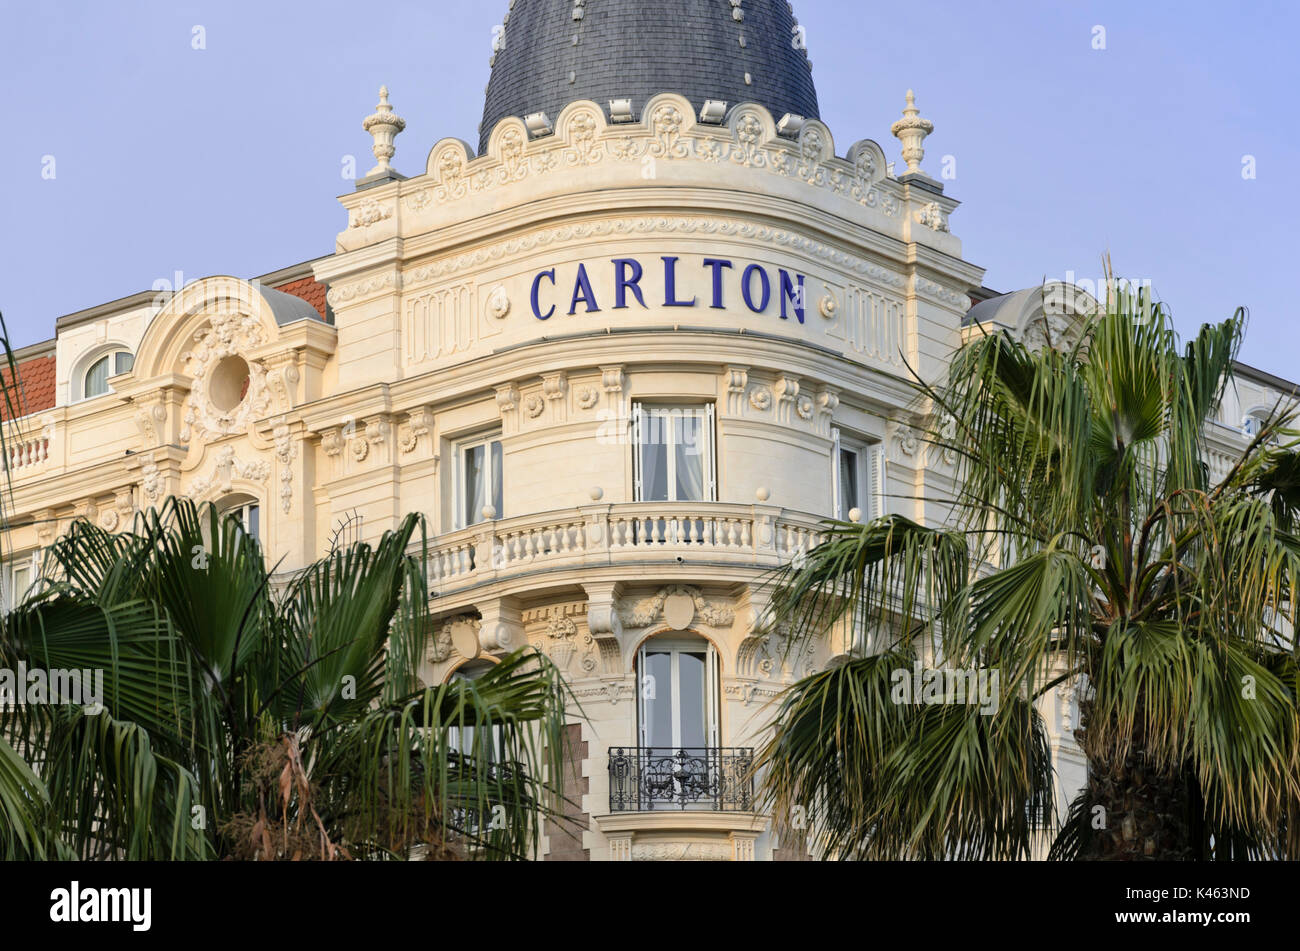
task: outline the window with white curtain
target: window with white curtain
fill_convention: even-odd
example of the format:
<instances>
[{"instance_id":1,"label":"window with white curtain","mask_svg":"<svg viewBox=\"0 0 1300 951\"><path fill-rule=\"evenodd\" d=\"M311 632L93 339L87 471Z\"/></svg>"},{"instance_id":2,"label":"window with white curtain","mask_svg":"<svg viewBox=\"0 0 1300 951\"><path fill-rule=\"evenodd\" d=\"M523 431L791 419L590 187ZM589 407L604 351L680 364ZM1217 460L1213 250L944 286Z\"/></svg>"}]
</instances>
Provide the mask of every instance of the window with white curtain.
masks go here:
<instances>
[{"instance_id":1,"label":"window with white curtain","mask_svg":"<svg viewBox=\"0 0 1300 951\"><path fill-rule=\"evenodd\" d=\"M39 579L40 571L39 555L35 552L13 558L0 565L0 610L6 613L18 604Z\"/></svg>"},{"instance_id":2,"label":"window with white curtain","mask_svg":"<svg viewBox=\"0 0 1300 951\"><path fill-rule=\"evenodd\" d=\"M861 521L868 521L883 514L883 449L879 443L853 437L836 429L832 431L833 448L832 471L833 513L836 519L847 520L852 509L859 509Z\"/></svg>"},{"instance_id":3,"label":"window with white curtain","mask_svg":"<svg viewBox=\"0 0 1300 951\"><path fill-rule=\"evenodd\" d=\"M503 494L503 451L499 433L460 442L457 447L457 527L466 527L485 520L484 509L490 505L498 518L504 517Z\"/></svg>"},{"instance_id":4,"label":"window with white curtain","mask_svg":"<svg viewBox=\"0 0 1300 951\"><path fill-rule=\"evenodd\" d=\"M83 398L91 398L109 392L108 379L112 376L127 372L133 368L133 355L124 349L103 355L93 362L84 374L82 394Z\"/></svg>"},{"instance_id":5,"label":"window with white curtain","mask_svg":"<svg viewBox=\"0 0 1300 951\"><path fill-rule=\"evenodd\" d=\"M714 501L717 495L714 456L714 409L712 404L701 406L676 406L635 403L633 409L633 440L635 456L635 493L637 501Z\"/></svg>"}]
</instances>

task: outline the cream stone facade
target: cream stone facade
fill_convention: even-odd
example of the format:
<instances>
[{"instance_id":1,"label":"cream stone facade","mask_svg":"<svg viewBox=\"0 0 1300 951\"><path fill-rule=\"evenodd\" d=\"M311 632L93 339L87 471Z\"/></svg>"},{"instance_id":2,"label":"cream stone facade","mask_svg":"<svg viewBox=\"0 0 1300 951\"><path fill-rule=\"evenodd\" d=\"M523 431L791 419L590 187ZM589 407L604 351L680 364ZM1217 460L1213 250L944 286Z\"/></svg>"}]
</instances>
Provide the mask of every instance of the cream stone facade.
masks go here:
<instances>
[{"instance_id":1,"label":"cream stone facade","mask_svg":"<svg viewBox=\"0 0 1300 951\"><path fill-rule=\"evenodd\" d=\"M908 170L898 175L884 147L867 138L843 147L816 118L793 125L758 103L730 103L721 123L701 121L701 104L669 91L636 103L633 121L614 122L612 102L570 101L540 129L512 116L487 129L484 154L455 138L436 143L419 173L404 179L388 92L367 124L380 166L340 201L347 216L333 254L273 278L311 277L328 287L328 321L306 301L261 282L216 276L63 319L57 339L57 405L5 424L13 491L11 564L22 564L79 516L110 530L127 530L135 513L175 493L230 506L254 505L267 558L288 573L323 555L336 536L372 541L413 510L429 520L431 607L445 623L425 673L432 683L531 644L563 667L586 716L574 715L579 842L555 828L538 846L538 858L760 860L808 857L796 839L782 841L737 778L784 685L853 651L845 638L787 653L781 634L755 633L765 607L764 574L816 544L821 520L895 513L940 523L953 465L924 443L908 369L936 379L964 337L973 300L985 301L978 319L1032 337L1068 330L1088 302L1072 291L990 296L949 223L959 204L921 170L925 134L911 97L898 129ZM1268 410L1285 382L1247 373L1210 436L1223 461L1243 445L1249 416ZM1057 751L1063 805L1084 778L1072 737L1077 707L1068 690L1044 703ZM637 753L691 746L689 770L708 779L675 809L628 786L659 771L659 794L681 795L683 770ZM84 399L86 368L115 348L135 355L131 370L111 376L109 393ZM645 667L661 664L671 697L645 697Z\"/></svg>"}]
</instances>

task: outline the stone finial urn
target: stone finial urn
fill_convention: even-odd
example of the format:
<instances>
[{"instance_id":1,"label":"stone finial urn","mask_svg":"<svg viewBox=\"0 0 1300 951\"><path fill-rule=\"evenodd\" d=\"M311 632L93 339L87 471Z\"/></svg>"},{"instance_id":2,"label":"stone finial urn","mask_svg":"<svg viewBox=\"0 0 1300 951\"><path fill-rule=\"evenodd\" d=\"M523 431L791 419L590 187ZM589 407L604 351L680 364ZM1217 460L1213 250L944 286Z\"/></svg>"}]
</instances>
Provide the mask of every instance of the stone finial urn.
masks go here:
<instances>
[{"instance_id":1,"label":"stone finial urn","mask_svg":"<svg viewBox=\"0 0 1300 951\"><path fill-rule=\"evenodd\" d=\"M902 118L892 125L891 132L902 144L902 155L907 164L906 174L922 174L920 164L924 155L923 140L932 132L934 127L932 122L921 117L915 105L915 98L913 90L909 89L906 95L906 106Z\"/></svg>"},{"instance_id":2,"label":"stone finial urn","mask_svg":"<svg viewBox=\"0 0 1300 951\"><path fill-rule=\"evenodd\" d=\"M381 86L379 102L374 113L364 119L362 128L374 138L372 152L379 163L367 173L367 178L393 171L390 161L395 153L394 139L396 135L404 130L406 123L404 119L395 114L388 100L389 92L387 86Z\"/></svg>"}]
</instances>

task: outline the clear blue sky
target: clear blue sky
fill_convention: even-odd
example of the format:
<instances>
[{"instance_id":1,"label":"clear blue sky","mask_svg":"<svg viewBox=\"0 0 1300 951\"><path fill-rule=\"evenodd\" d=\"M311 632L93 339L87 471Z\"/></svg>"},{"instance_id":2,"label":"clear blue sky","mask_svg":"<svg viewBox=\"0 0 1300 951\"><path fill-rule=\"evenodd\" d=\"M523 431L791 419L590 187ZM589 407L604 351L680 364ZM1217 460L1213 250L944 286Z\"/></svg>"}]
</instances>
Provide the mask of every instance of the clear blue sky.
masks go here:
<instances>
[{"instance_id":1,"label":"clear blue sky","mask_svg":"<svg viewBox=\"0 0 1300 951\"><path fill-rule=\"evenodd\" d=\"M1068 274L1096 277L1109 250L1121 275L1150 279L1186 333L1245 304L1252 314L1244 361L1291 379L1300 379L1295 228L1300 217L1300 68L1293 41L1300 32L1300 3L1084 2L797 0L795 10L806 29L823 114L842 152L859 137L875 138L895 160L899 144L888 134L909 86L937 129L927 142L926 169L938 177L943 155L954 156L956 175L946 190L965 203L951 219L969 260L987 268L986 284L1007 292ZM409 175L421 170L431 144L448 135L475 141L493 31L507 0L391 0L378 4L326 2L21 2L5 0L0 35L0 222L0 301L15 347L49 338L57 316L143 290L180 270L187 281L216 272L252 276L328 253L346 217L334 197L352 186L339 175L344 155L355 155L362 173L372 164L361 123L385 81L409 127L399 138L395 166ZM195 25L204 27L206 49L191 48ZM44 156L54 156L54 179L42 178ZM1254 156L1256 178L1241 175L1246 155ZM1105 27L1105 50L1093 49L1096 26Z\"/></svg>"}]
</instances>

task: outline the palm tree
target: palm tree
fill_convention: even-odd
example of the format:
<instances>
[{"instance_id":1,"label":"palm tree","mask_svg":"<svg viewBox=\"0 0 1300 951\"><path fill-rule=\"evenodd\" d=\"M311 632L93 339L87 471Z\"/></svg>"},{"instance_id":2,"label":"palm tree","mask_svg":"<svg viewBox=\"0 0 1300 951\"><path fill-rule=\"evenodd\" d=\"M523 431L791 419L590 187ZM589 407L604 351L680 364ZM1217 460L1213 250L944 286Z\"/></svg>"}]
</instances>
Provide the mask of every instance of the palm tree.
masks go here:
<instances>
[{"instance_id":1,"label":"palm tree","mask_svg":"<svg viewBox=\"0 0 1300 951\"><path fill-rule=\"evenodd\" d=\"M1092 859L1294 857L1300 853L1300 724L1294 586L1300 571L1300 444L1291 413L1279 406L1222 480L1210 478L1203 430L1232 379L1246 316L1206 326L1181 350L1167 310L1144 293L1114 292L1086 323L1077 344L1031 351L1006 332L975 335L956 353L944 382L915 384L931 421L926 440L956 462L952 516L944 526L923 525L897 515L862 524L828 522L824 542L775 579L772 620L804 638L844 630L870 634L870 644L842 664L796 683L780 702L770 740L759 756L766 800L780 816L802 815L824 853L845 858L1011 858L1029 855L1038 834L1062 817L1052 857ZM1088 765L1088 783L1063 817L1055 816L1051 757L1044 722L1034 702L1062 684L1081 688L1082 727L1075 733ZM962 703L910 703L899 689L916 664L997 673L997 712Z\"/></svg>"},{"instance_id":2,"label":"palm tree","mask_svg":"<svg viewBox=\"0 0 1300 951\"><path fill-rule=\"evenodd\" d=\"M173 499L136 517L133 531L113 535L81 519L45 553L44 586L4 616L0 644L0 669L103 671L98 705L12 704L0 710L0 858L314 859L412 857L527 858L535 847L541 821L553 815L564 758L565 687L555 668L533 652L517 652L479 678L425 687L416 675L432 636L423 558L423 522L413 514L372 546L358 543L280 581L268 568L262 549L234 516L221 517L213 506Z\"/></svg>"}]
</instances>

